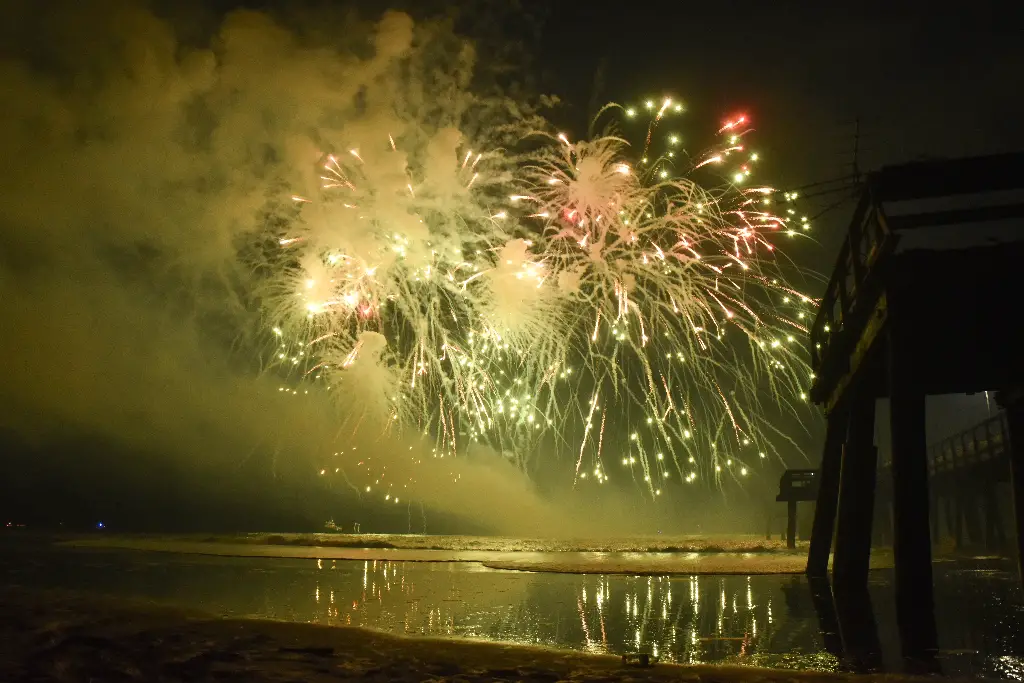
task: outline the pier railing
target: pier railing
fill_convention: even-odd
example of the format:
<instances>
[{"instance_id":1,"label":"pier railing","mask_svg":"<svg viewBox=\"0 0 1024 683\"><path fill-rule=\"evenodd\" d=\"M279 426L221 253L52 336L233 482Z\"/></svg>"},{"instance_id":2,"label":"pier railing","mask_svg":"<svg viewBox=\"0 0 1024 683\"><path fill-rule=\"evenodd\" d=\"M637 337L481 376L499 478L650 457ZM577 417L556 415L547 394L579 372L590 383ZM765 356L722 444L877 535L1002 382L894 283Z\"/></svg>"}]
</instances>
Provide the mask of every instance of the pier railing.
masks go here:
<instances>
[{"instance_id":1,"label":"pier railing","mask_svg":"<svg viewBox=\"0 0 1024 683\"><path fill-rule=\"evenodd\" d=\"M928 469L930 477L968 468L1009 456L1009 429L1005 413L1001 412L963 431L931 444L927 450ZM880 464L883 469L888 469L892 466L890 452Z\"/></svg>"},{"instance_id":2,"label":"pier railing","mask_svg":"<svg viewBox=\"0 0 1024 683\"><path fill-rule=\"evenodd\" d=\"M830 340L843 331L854 308L859 304L865 303L861 294L875 264L893 243L882 213L872 200L870 193L866 192L859 203L849 230L843 243L832 275L821 301L818 313L811 329L811 364L816 373L820 371ZM871 306L873 301L865 304Z\"/></svg>"},{"instance_id":3,"label":"pier railing","mask_svg":"<svg viewBox=\"0 0 1024 683\"><path fill-rule=\"evenodd\" d=\"M933 476L975 466L981 463L1004 457L1008 454L1009 440L1009 430L1005 414L1000 413L971 428L937 443L928 449L928 458L929 474Z\"/></svg>"},{"instance_id":4,"label":"pier railing","mask_svg":"<svg viewBox=\"0 0 1024 683\"><path fill-rule=\"evenodd\" d=\"M895 251L899 234L909 231L1024 217L1024 205L1017 196L1005 196L1007 192L1024 189L1024 176L1018 171L1024 163L1024 152L950 161L922 162L887 168L869 175L810 331L810 352L811 366L817 377L811 391L812 401L825 404L842 377L856 370L856 350L866 334L873 339L871 320L884 290L878 273L887 257ZM928 201L970 195L989 197L967 208L923 209L889 216L884 208L892 203Z\"/></svg>"}]
</instances>

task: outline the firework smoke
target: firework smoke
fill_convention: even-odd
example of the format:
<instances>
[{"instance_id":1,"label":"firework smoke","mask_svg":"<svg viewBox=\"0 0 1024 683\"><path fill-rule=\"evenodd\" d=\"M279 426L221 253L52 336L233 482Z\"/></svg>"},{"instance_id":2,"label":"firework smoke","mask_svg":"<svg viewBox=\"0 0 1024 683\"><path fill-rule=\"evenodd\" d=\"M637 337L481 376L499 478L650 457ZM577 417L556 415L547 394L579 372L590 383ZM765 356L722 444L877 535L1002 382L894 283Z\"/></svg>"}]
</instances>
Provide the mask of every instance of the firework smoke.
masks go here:
<instances>
[{"instance_id":1,"label":"firework smoke","mask_svg":"<svg viewBox=\"0 0 1024 683\"><path fill-rule=\"evenodd\" d=\"M339 22L335 31L302 32L259 12L232 12L214 32L209 49L177 39L174 26L129 1L94 11L66 9L76 35L100 36L101 49L66 39L64 28L26 11L8 24L34 22L24 55L46 46L48 59L8 59L0 69L12 105L0 113L0 193L6 208L0 239L0 311L13 333L0 338L0 352L17 359L1 389L5 427L35 439L80 432L102 435L133 448L162 451L179 463L240 465L258 453L273 453L273 468L335 473L336 488L375 505L420 502L505 530L554 531L571 515L540 500L527 476L541 461L566 463L552 479L556 491L608 481L618 461L655 496L661 479L710 482L751 453L772 452L769 405L796 403L807 376L794 351L801 325L777 305L785 290L772 262L772 231L783 224L754 204L770 194L705 186L652 161L663 134L651 123L644 146L630 147L624 132L577 143L550 130L527 104L472 93L474 51L449 30L390 12L374 23ZM690 167L729 165L742 151L725 129L722 142Z\"/></svg>"},{"instance_id":2,"label":"firework smoke","mask_svg":"<svg viewBox=\"0 0 1024 683\"><path fill-rule=\"evenodd\" d=\"M429 164L397 174L355 174L329 155L322 190L347 196L317 234L280 237L282 247L318 255L299 277L315 290L318 277L329 277L333 288L310 303L301 295L293 319L336 350L313 358L347 355L331 385L362 387L369 377L358 370L362 330L372 329L391 354L382 366L382 348L366 360L380 384L366 390L374 397L391 394L392 403L376 400L385 429L411 429L434 441L433 458L454 455L468 443L484 442L526 467L544 432L555 435L555 451L575 451L575 484L592 470L599 484L610 479L604 458L613 453L655 497L667 480L722 482L723 472L739 478L788 438L771 426L778 412L796 413L810 377L797 341L806 331L795 310L813 302L780 281L774 241L788 223L770 211L771 188L743 186L757 157L739 142L750 131L746 116L725 123L718 142L680 173L672 170L678 136L668 135L665 155L649 162L656 127L673 103L666 98L649 123L641 158L630 158L628 141L613 134L573 144L564 134L544 134L528 155L487 156L456 144L462 137L446 127L442 145L430 144ZM355 234L379 233L378 256L359 255L342 240L324 245L323 234L337 235L335 225L352 225ZM705 166L725 164L741 156L734 180L706 190L692 176ZM385 213L359 203L359 194L392 197ZM356 263L357 272L322 276L324 262ZM431 173L437 174L448 193L422 193ZM363 272L371 273L376 288L367 296ZM367 162L354 149L349 152L361 166ZM392 155L401 148L388 136ZM426 207L416 194L434 198ZM397 220L394 206L406 206Z\"/></svg>"},{"instance_id":3,"label":"firework smoke","mask_svg":"<svg viewBox=\"0 0 1024 683\"><path fill-rule=\"evenodd\" d=\"M395 412L395 398L416 376L406 339L422 339L439 349L445 330L402 327L384 345L365 305L389 307L419 301L438 307L437 317L462 314L464 266L457 280L414 280L433 263L431 251L451 246L436 262L461 264L455 247L472 253L482 248L464 227L492 214L474 214L489 202L466 201L467 193L492 193L502 174L483 145L462 168L462 156L478 132L471 124L454 133L462 109L499 144L503 133L490 123L489 102L478 103L467 90L474 52L448 29L389 12L376 23L327 19L307 33L258 12L235 11L213 29L208 45L177 39L175 27L132 1L85 8L69 3L42 16L29 6L5 5L5 25L23 27L10 41L0 66L0 81L13 100L0 114L0 194L6 207L0 232L0 312L5 322L0 351L13 360L1 388L3 429L36 443L82 436L107 440L160 468L169 463L200 478L226 481L257 464L278 477L310 473L343 444L395 457L388 475L422 476L418 499L430 509L470 514L480 526L511 531L513 508L536 520L545 508L526 480L509 476L501 456L456 462L461 477L436 477L413 463L431 458L432 441L379 439ZM320 187L331 154L357 190ZM258 375L252 360L263 356L291 366L286 393L278 367ZM280 310L301 321L276 333L266 324ZM398 281L409 295L394 302L381 293ZM346 224L336 219L353 198L361 205ZM377 228L384 223L401 225L403 243ZM470 349L452 349L438 364L469 357ZM280 342L304 344L281 360ZM378 500L361 486L353 496L376 505ZM344 329L349 344L321 336ZM301 237L291 250L279 244L287 236ZM313 355L325 364L302 379L317 362L302 365ZM345 314L343 326L319 310ZM490 505L469 505L470 492ZM330 393L316 387L337 381Z\"/></svg>"}]
</instances>

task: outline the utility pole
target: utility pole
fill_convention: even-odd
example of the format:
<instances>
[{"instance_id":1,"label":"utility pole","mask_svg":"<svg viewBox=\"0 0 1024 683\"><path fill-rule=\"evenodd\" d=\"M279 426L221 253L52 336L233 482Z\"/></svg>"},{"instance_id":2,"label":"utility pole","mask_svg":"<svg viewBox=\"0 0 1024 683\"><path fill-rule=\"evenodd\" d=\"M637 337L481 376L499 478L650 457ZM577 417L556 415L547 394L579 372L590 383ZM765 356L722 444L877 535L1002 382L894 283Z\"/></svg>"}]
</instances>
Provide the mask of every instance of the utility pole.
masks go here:
<instances>
[{"instance_id":1,"label":"utility pole","mask_svg":"<svg viewBox=\"0 0 1024 683\"><path fill-rule=\"evenodd\" d=\"M854 179L854 184L860 185L861 175L859 164L860 123L860 116L858 115L855 119L854 144L852 168Z\"/></svg>"}]
</instances>

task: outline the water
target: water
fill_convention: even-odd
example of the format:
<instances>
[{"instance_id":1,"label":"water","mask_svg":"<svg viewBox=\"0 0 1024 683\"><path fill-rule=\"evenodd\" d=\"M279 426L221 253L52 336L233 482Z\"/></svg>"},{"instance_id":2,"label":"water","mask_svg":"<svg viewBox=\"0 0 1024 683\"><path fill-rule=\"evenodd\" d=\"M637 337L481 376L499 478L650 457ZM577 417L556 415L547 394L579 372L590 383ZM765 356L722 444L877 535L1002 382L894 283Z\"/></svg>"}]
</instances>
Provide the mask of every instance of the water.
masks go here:
<instances>
[{"instance_id":1,"label":"water","mask_svg":"<svg viewBox=\"0 0 1024 683\"><path fill-rule=\"evenodd\" d=\"M650 652L664 661L684 663L725 663L821 670L845 669L864 662L848 654L857 642L873 643L881 654L867 656L868 666L901 670L890 574L873 571L870 591L877 631L866 621L839 638L827 601L816 601L804 576L729 576L643 577L533 573L486 569L476 563L433 563L214 557L162 553L24 548L0 556L0 581L9 585L65 588L121 597L153 600L233 617L252 617L336 625L364 626L401 634L471 638L611 654ZM944 674L1024 679L1024 602L1015 574L1007 564L936 565L937 617L941 648L939 660ZM846 654L836 643L846 641Z\"/></svg>"}]
</instances>

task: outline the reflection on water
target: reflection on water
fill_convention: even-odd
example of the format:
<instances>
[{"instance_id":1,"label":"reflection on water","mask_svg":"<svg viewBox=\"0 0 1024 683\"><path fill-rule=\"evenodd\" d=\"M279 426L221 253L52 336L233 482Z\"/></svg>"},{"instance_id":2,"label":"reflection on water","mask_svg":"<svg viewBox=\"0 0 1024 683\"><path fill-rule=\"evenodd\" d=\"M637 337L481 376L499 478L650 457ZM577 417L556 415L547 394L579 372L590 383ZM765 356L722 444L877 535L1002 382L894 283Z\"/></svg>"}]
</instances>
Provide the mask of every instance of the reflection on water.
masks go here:
<instances>
[{"instance_id":1,"label":"reflection on water","mask_svg":"<svg viewBox=\"0 0 1024 683\"><path fill-rule=\"evenodd\" d=\"M26 553L0 559L0 576L8 583L81 589L123 596L164 600L229 616L250 616L327 624L365 626L402 634L463 637L558 647L596 653L649 652L664 661L687 663L712 662L832 670L852 664L839 657L844 641L883 643L878 662L899 669L899 652L892 610L891 583L884 574L874 574L871 592L878 624L877 638L842 631L826 613L830 600L816 599L803 576L726 576L648 577L546 574L491 570L469 563L377 562L183 556L163 554L63 551ZM1020 678L1024 668L1016 655L1024 653L1024 615L1019 590L1008 572L937 571L942 667L946 673Z\"/></svg>"},{"instance_id":2,"label":"reflection on water","mask_svg":"<svg viewBox=\"0 0 1024 683\"><path fill-rule=\"evenodd\" d=\"M752 577L641 577L528 574L471 568L465 565L425 565L409 563L363 562L360 589L354 596L344 562L319 562L308 620L370 626L408 634L456 636L579 649L593 653L649 652L665 661L694 662L748 659L759 654L795 651L815 658L801 664L834 669L836 661L814 655L822 648L815 629L807 629L801 621L783 619L781 626L773 614L773 601L785 601L787 592L807 590L801 582L790 579L761 582L756 598ZM301 608L288 616L303 618ZM781 664L784 658L772 657Z\"/></svg>"}]
</instances>

